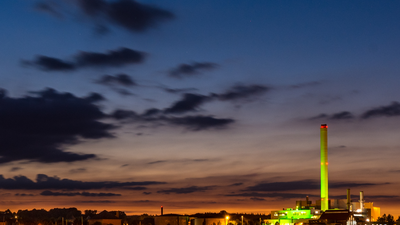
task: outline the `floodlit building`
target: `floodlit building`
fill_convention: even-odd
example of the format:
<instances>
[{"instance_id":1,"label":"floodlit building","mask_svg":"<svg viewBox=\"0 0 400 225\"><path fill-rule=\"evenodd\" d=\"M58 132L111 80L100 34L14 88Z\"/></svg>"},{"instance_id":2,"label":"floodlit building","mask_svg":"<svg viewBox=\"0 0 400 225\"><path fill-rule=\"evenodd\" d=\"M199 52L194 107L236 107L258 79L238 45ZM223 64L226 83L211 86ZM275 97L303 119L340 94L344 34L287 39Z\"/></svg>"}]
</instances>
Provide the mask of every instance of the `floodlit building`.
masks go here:
<instances>
[{"instance_id":1,"label":"floodlit building","mask_svg":"<svg viewBox=\"0 0 400 225\"><path fill-rule=\"evenodd\" d=\"M296 207L271 212L271 219L264 220L265 224L278 225L301 225L305 224L316 225L320 224L349 225L354 225L358 224L363 225L376 221L380 215L380 208L373 205L373 202L366 203L364 199L364 194L362 190L360 193L360 197L359 201L352 201L350 193L350 189L347 189L347 199L329 199L328 190L329 185L328 184L328 136L327 134L328 128L327 124L321 124L320 131L320 150L321 192L321 198L313 203L307 196L305 200L300 200L296 201Z\"/></svg>"}]
</instances>

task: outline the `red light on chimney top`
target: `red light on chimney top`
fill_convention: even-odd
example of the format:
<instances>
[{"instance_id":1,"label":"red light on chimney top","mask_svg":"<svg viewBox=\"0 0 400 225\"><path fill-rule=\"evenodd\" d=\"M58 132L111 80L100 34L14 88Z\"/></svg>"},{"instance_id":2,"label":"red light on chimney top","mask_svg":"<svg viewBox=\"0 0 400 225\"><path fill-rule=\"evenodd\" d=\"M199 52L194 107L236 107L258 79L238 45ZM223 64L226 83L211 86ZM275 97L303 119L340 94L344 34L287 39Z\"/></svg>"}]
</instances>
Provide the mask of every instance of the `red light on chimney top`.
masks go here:
<instances>
[{"instance_id":1,"label":"red light on chimney top","mask_svg":"<svg viewBox=\"0 0 400 225\"><path fill-rule=\"evenodd\" d=\"M328 128L327 124L321 124L321 128Z\"/></svg>"}]
</instances>

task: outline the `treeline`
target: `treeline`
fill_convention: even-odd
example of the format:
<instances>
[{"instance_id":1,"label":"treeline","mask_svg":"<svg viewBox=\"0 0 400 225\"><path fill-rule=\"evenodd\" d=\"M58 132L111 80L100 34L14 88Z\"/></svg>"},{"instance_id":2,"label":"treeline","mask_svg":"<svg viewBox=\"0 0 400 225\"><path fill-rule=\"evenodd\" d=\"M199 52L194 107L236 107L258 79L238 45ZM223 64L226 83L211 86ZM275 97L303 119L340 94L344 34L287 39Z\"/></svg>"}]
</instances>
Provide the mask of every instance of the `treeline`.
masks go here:
<instances>
[{"instance_id":1,"label":"treeline","mask_svg":"<svg viewBox=\"0 0 400 225\"><path fill-rule=\"evenodd\" d=\"M88 225L88 219L92 218L97 214L97 210L87 210L83 213L76 208L55 208L48 211L43 209L24 210L20 210L16 213L14 213L9 210L0 213L0 220L5 220L2 222L6 222L6 225L13 225L18 223L26 225L39 225L37 224L46 225ZM126 221L126 213L119 211L118 213L119 217L122 221ZM116 216L117 212L115 211L108 211Z\"/></svg>"},{"instance_id":2,"label":"treeline","mask_svg":"<svg viewBox=\"0 0 400 225\"><path fill-rule=\"evenodd\" d=\"M388 225L393 225L395 224L400 225L400 216L399 216L396 221L393 216L390 214L386 215L385 213L382 217L378 217L377 222L384 223L386 223Z\"/></svg>"}]
</instances>

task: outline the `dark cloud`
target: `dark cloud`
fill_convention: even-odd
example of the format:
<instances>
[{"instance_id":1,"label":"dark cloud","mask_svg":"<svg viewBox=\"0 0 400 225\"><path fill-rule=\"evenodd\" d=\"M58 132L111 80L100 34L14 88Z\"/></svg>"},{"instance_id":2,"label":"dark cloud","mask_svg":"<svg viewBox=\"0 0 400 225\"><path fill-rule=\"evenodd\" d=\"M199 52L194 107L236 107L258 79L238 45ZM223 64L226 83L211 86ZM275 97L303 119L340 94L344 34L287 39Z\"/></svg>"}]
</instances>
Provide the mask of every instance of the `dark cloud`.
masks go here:
<instances>
[{"instance_id":1,"label":"dark cloud","mask_svg":"<svg viewBox=\"0 0 400 225\"><path fill-rule=\"evenodd\" d=\"M42 192L41 191L40 195L45 196L76 196L93 197L102 197L117 196L121 196L121 194L111 193L99 193L81 192L73 192L75 193L69 192L55 192L47 190Z\"/></svg>"},{"instance_id":2,"label":"dark cloud","mask_svg":"<svg viewBox=\"0 0 400 225\"><path fill-rule=\"evenodd\" d=\"M189 130L196 131L211 129L218 128L225 128L230 124L234 122L234 120L232 119L223 119L215 118L212 116L205 116L200 115L196 116L174 117L166 118L166 122L167 121L175 125L177 125L185 127Z\"/></svg>"},{"instance_id":3,"label":"dark cloud","mask_svg":"<svg viewBox=\"0 0 400 225\"><path fill-rule=\"evenodd\" d=\"M270 198L289 199L299 199L306 198L306 196L313 197L319 197L319 195L315 195L296 193L282 193L278 192L270 193L265 193L251 192L249 193L231 194L224 196L234 196L258 198Z\"/></svg>"},{"instance_id":4,"label":"dark cloud","mask_svg":"<svg viewBox=\"0 0 400 225\"><path fill-rule=\"evenodd\" d=\"M15 196L35 196L32 194L20 193L16 193Z\"/></svg>"},{"instance_id":5,"label":"dark cloud","mask_svg":"<svg viewBox=\"0 0 400 225\"><path fill-rule=\"evenodd\" d=\"M144 53L127 48L121 48L119 49L106 52L108 53L85 52L81 52L75 56L76 65L80 67L102 67L109 66L118 67L129 64L135 64L143 62L144 58Z\"/></svg>"},{"instance_id":6,"label":"dark cloud","mask_svg":"<svg viewBox=\"0 0 400 225\"><path fill-rule=\"evenodd\" d=\"M319 115L309 118L311 120L326 119L328 118L328 115L326 114L319 114Z\"/></svg>"},{"instance_id":7,"label":"dark cloud","mask_svg":"<svg viewBox=\"0 0 400 225\"><path fill-rule=\"evenodd\" d=\"M396 102L391 102L393 103L387 106L383 106L371 109L362 114L361 118L366 119L370 119L368 118L387 116L385 117L400 116L400 103Z\"/></svg>"},{"instance_id":8,"label":"dark cloud","mask_svg":"<svg viewBox=\"0 0 400 225\"><path fill-rule=\"evenodd\" d=\"M152 123L155 125L160 125L160 123L166 123L170 125L183 127L189 130L196 131L212 129L221 128L225 128L231 123L236 122L232 119L222 119L211 116L198 115L194 116L172 117L161 115L165 112L157 109L150 109L139 115L132 111L126 110L118 110L113 112L110 116L115 119L129 121L141 122L146 123Z\"/></svg>"},{"instance_id":9,"label":"dark cloud","mask_svg":"<svg viewBox=\"0 0 400 225\"><path fill-rule=\"evenodd\" d=\"M162 113L162 111L158 109L154 108L149 108L151 109L147 109L142 115L142 116L147 117L155 116L156 115Z\"/></svg>"},{"instance_id":10,"label":"dark cloud","mask_svg":"<svg viewBox=\"0 0 400 225\"><path fill-rule=\"evenodd\" d=\"M175 68L174 68L169 71L168 75L175 78L182 78L197 75L205 71L214 69L219 66L217 65L219 64L208 62L194 62L190 64L181 64Z\"/></svg>"},{"instance_id":11,"label":"dark cloud","mask_svg":"<svg viewBox=\"0 0 400 225\"><path fill-rule=\"evenodd\" d=\"M149 165L153 164L157 164L167 162L166 160L161 160L157 161L153 161L146 164L151 164Z\"/></svg>"},{"instance_id":12,"label":"dark cloud","mask_svg":"<svg viewBox=\"0 0 400 225\"><path fill-rule=\"evenodd\" d=\"M38 174L35 182L24 176L16 176L12 178L5 179L2 174L0 177L0 189L14 189L37 190L45 189L58 190L85 190L107 188L123 188L137 186L145 186L150 185L165 184L165 182L148 181L138 182L116 182L112 181L94 182L89 182L81 181L66 179L61 179L57 177L50 177L44 174Z\"/></svg>"},{"instance_id":13,"label":"dark cloud","mask_svg":"<svg viewBox=\"0 0 400 225\"><path fill-rule=\"evenodd\" d=\"M382 185L391 184L389 183L360 183L342 182L333 182L329 184L330 189L331 188L348 188L364 186Z\"/></svg>"},{"instance_id":14,"label":"dark cloud","mask_svg":"<svg viewBox=\"0 0 400 225\"><path fill-rule=\"evenodd\" d=\"M41 55L38 55L35 60L31 61L27 61L25 60L21 62L25 65L34 66L44 71L68 71L75 70L76 68L75 64L71 62L64 61L60 59L55 58Z\"/></svg>"},{"instance_id":15,"label":"dark cloud","mask_svg":"<svg viewBox=\"0 0 400 225\"><path fill-rule=\"evenodd\" d=\"M187 93L189 94L184 94L182 99L174 103L171 107L164 110L164 113L169 114L177 114L184 113L192 111L196 111L200 105L201 105L207 101L210 100L210 97L202 95Z\"/></svg>"},{"instance_id":16,"label":"dark cloud","mask_svg":"<svg viewBox=\"0 0 400 225\"><path fill-rule=\"evenodd\" d=\"M159 22L167 20L174 18L174 15L169 11L158 8L158 7L142 4L136 1L130 0L120 0L118 1L109 2L104 10L109 18L113 23L123 27L131 31L141 32L146 30L149 28L156 26Z\"/></svg>"},{"instance_id":17,"label":"dark cloud","mask_svg":"<svg viewBox=\"0 0 400 225\"><path fill-rule=\"evenodd\" d=\"M83 173L87 171L87 169L85 168L79 168L75 169L72 169L68 172L73 173Z\"/></svg>"},{"instance_id":18,"label":"dark cloud","mask_svg":"<svg viewBox=\"0 0 400 225\"><path fill-rule=\"evenodd\" d=\"M388 199L392 200L394 199L398 199L400 196L396 195L369 195L365 198L368 198L368 201L372 199ZM347 195L331 195L330 198L341 199L346 199L347 197ZM359 195L351 195L350 199L357 199L354 201L358 201L360 197Z\"/></svg>"},{"instance_id":19,"label":"dark cloud","mask_svg":"<svg viewBox=\"0 0 400 225\"><path fill-rule=\"evenodd\" d=\"M115 201L105 200L103 201L77 201L77 203L98 203L102 204L115 203Z\"/></svg>"},{"instance_id":20,"label":"dark cloud","mask_svg":"<svg viewBox=\"0 0 400 225\"><path fill-rule=\"evenodd\" d=\"M302 180L298 181L279 182L261 183L254 186L247 187L244 191L263 192L283 191L304 190L316 190L320 189L320 182L316 180ZM343 182L330 182L329 187L332 188L348 188L364 186L378 185L382 185L381 184L371 183L363 183Z\"/></svg>"},{"instance_id":21,"label":"dark cloud","mask_svg":"<svg viewBox=\"0 0 400 225\"><path fill-rule=\"evenodd\" d=\"M98 26L107 27L104 23L112 24L132 32L143 32L151 28L158 26L160 23L174 18L174 14L171 12L152 5L145 4L132 0L118 0L114 1L98 0L78 0L74 1L66 1L70 3L77 3L77 6L81 9L82 13L94 22ZM61 11L62 7L66 7L68 5L58 5L57 7L50 5L46 2L39 2L36 7L45 12L58 16L58 11Z\"/></svg>"},{"instance_id":22,"label":"dark cloud","mask_svg":"<svg viewBox=\"0 0 400 225\"><path fill-rule=\"evenodd\" d=\"M109 51L105 53L91 52L86 52L82 51L74 56L72 61L66 61L56 58L45 56L37 56L35 60L30 61L24 60L22 64L33 66L38 68L44 71L69 71L85 67L121 67L126 65L142 63L145 57L145 53L134 50L127 48L121 48Z\"/></svg>"},{"instance_id":23,"label":"dark cloud","mask_svg":"<svg viewBox=\"0 0 400 225\"><path fill-rule=\"evenodd\" d=\"M166 92L175 94L179 93L190 92L197 91L197 89L195 88L170 88L162 87L160 88Z\"/></svg>"},{"instance_id":24,"label":"dark cloud","mask_svg":"<svg viewBox=\"0 0 400 225\"><path fill-rule=\"evenodd\" d=\"M95 103L103 97L98 94L92 94L86 97L77 97L69 93L60 93L52 89L45 89L47 90L36 92L32 92L31 95L19 98L12 98L4 95L0 96L0 163L22 160L26 160L46 163L63 162L71 162L97 158L95 154L81 154L65 151L67 146L77 144L81 142L85 139L95 139L110 138L114 136L109 132L116 126L98 121L106 116Z\"/></svg>"},{"instance_id":25,"label":"dark cloud","mask_svg":"<svg viewBox=\"0 0 400 225\"><path fill-rule=\"evenodd\" d=\"M263 198L253 197L251 198L250 199L250 200L257 201L265 201L265 199Z\"/></svg>"},{"instance_id":26,"label":"dark cloud","mask_svg":"<svg viewBox=\"0 0 400 225\"><path fill-rule=\"evenodd\" d=\"M125 89L123 89L115 88L114 91L115 91L122 96L135 96L135 94Z\"/></svg>"},{"instance_id":27,"label":"dark cloud","mask_svg":"<svg viewBox=\"0 0 400 225\"><path fill-rule=\"evenodd\" d=\"M144 195L150 195L152 193L150 192L143 192Z\"/></svg>"},{"instance_id":28,"label":"dark cloud","mask_svg":"<svg viewBox=\"0 0 400 225\"><path fill-rule=\"evenodd\" d=\"M129 75L123 74L118 74L114 76L110 75L104 75L98 80L95 82L97 83L105 85L120 85L129 87L132 86L136 86L137 84Z\"/></svg>"},{"instance_id":29,"label":"dark cloud","mask_svg":"<svg viewBox=\"0 0 400 225\"><path fill-rule=\"evenodd\" d=\"M22 169L21 167L12 167L10 170L10 172L14 172Z\"/></svg>"},{"instance_id":30,"label":"dark cloud","mask_svg":"<svg viewBox=\"0 0 400 225\"><path fill-rule=\"evenodd\" d=\"M224 101L247 100L252 100L250 99L261 95L264 94L270 90L270 88L262 85L235 85L227 90L226 92L219 94L212 94L211 96L219 100Z\"/></svg>"},{"instance_id":31,"label":"dark cloud","mask_svg":"<svg viewBox=\"0 0 400 225\"><path fill-rule=\"evenodd\" d=\"M210 159L194 159L191 161L198 162L203 162L210 161Z\"/></svg>"},{"instance_id":32,"label":"dark cloud","mask_svg":"<svg viewBox=\"0 0 400 225\"><path fill-rule=\"evenodd\" d=\"M110 116L111 117L118 120L129 119L133 119L138 117L137 113L134 113L136 112L130 110L126 110L118 109L111 113Z\"/></svg>"},{"instance_id":33,"label":"dark cloud","mask_svg":"<svg viewBox=\"0 0 400 225\"><path fill-rule=\"evenodd\" d=\"M310 118L310 120L328 119L329 120L346 120L355 118L355 117L352 113L347 111L343 111L343 112L336 113L331 115L325 114L321 114L317 116L313 117Z\"/></svg>"},{"instance_id":34,"label":"dark cloud","mask_svg":"<svg viewBox=\"0 0 400 225\"><path fill-rule=\"evenodd\" d=\"M229 185L231 186L240 186L244 184L242 183L235 183L233 184Z\"/></svg>"},{"instance_id":35,"label":"dark cloud","mask_svg":"<svg viewBox=\"0 0 400 225\"><path fill-rule=\"evenodd\" d=\"M330 118L330 119L337 120L346 119L350 119L354 118L353 114L347 111L343 111L345 112L341 112L333 114Z\"/></svg>"},{"instance_id":36,"label":"dark cloud","mask_svg":"<svg viewBox=\"0 0 400 225\"><path fill-rule=\"evenodd\" d=\"M134 190L145 190L148 188L144 187L128 187L123 189Z\"/></svg>"},{"instance_id":37,"label":"dark cloud","mask_svg":"<svg viewBox=\"0 0 400 225\"><path fill-rule=\"evenodd\" d=\"M192 187L182 188L174 188L157 191L157 193L161 193L168 194L172 193L179 194L185 194L197 192L203 192L207 190L209 190L213 188L213 186L197 187L199 186L190 186Z\"/></svg>"}]
</instances>

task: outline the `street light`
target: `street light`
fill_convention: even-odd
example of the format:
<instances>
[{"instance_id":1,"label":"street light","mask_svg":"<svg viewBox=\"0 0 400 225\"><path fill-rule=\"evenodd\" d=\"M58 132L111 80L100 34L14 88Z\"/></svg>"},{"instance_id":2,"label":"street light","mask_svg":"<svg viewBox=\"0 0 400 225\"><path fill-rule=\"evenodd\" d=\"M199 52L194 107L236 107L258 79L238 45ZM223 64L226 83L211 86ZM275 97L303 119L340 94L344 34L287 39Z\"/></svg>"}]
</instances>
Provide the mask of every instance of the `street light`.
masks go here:
<instances>
[{"instance_id":1,"label":"street light","mask_svg":"<svg viewBox=\"0 0 400 225\"><path fill-rule=\"evenodd\" d=\"M240 225L243 225L243 215L241 216L242 224Z\"/></svg>"},{"instance_id":2,"label":"street light","mask_svg":"<svg viewBox=\"0 0 400 225\"><path fill-rule=\"evenodd\" d=\"M228 225L229 216L226 216L226 225Z\"/></svg>"}]
</instances>

